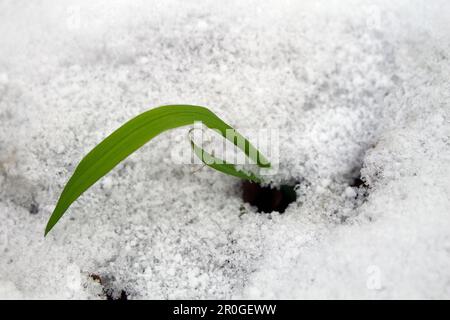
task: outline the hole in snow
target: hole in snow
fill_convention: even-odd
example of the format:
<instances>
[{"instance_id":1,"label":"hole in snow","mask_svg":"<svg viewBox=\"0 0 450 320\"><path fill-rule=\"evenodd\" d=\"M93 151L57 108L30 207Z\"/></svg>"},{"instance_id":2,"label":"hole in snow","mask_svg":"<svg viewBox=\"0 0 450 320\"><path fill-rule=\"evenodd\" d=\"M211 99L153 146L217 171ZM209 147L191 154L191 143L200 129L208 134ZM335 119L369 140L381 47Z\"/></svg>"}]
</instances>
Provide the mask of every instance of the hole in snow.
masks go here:
<instances>
[{"instance_id":1,"label":"hole in snow","mask_svg":"<svg viewBox=\"0 0 450 320\"><path fill-rule=\"evenodd\" d=\"M360 176L357 177L352 179L349 185L352 187L358 187L358 188L362 186L365 186L365 182L362 180Z\"/></svg>"},{"instance_id":2,"label":"hole in snow","mask_svg":"<svg viewBox=\"0 0 450 320\"><path fill-rule=\"evenodd\" d=\"M242 195L243 201L248 203L251 205L256 207L258 212L270 213L276 211L280 213L284 213L289 204L296 201L297 197L295 186L281 185L279 189L268 186L262 186L257 183L246 181L242 182Z\"/></svg>"},{"instance_id":3,"label":"hole in snow","mask_svg":"<svg viewBox=\"0 0 450 320\"><path fill-rule=\"evenodd\" d=\"M350 179L349 182L349 186L356 189L357 190L356 197L365 202L367 197L369 194L369 187L367 183L362 179L361 174L361 168L358 168L353 171L354 173Z\"/></svg>"},{"instance_id":4,"label":"hole in snow","mask_svg":"<svg viewBox=\"0 0 450 320\"><path fill-rule=\"evenodd\" d=\"M363 179L362 180L361 173L362 165L354 168L351 171L346 177L347 180L350 187L359 188L367 188L368 186Z\"/></svg>"}]
</instances>

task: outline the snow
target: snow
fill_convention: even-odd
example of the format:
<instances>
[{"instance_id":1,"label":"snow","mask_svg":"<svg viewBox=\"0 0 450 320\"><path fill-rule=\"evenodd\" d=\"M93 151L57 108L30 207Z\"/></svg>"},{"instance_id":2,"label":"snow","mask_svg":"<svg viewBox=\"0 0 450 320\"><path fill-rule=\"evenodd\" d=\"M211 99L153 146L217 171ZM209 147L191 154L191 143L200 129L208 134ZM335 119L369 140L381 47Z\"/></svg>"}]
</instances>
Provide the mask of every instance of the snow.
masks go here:
<instances>
[{"instance_id":1,"label":"snow","mask_svg":"<svg viewBox=\"0 0 450 320\"><path fill-rule=\"evenodd\" d=\"M336 1L226 1L163 1L46 1L39 2L2 1L0 10L0 298L40 299L45 298L104 299L107 294L119 298L123 289L130 299L205 298L389 298L450 298L450 35L448 29L449 1L378 1L358 0ZM240 129L268 128L279 129L279 167L271 182L276 185L285 182L299 182L297 202L290 205L284 214L258 214L240 199L239 180L205 168L195 171L189 165L175 164L169 155L174 142L176 151L189 147L187 141L175 141L173 137L187 134L185 128L160 136L122 163L76 202L46 239L43 230L62 188L80 159L103 138L128 119L152 107L172 103L188 103L208 106L227 122ZM351 184L360 171L364 184L358 187Z\"/></svg>"}]
</instances>

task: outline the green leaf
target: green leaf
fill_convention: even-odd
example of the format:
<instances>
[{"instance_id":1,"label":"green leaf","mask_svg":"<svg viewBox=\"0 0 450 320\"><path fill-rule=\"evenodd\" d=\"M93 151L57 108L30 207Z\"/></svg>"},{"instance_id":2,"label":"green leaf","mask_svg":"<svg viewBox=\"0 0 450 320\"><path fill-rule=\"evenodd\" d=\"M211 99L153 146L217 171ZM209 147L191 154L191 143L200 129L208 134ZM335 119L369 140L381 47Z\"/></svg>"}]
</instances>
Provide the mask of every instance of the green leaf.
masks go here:
<instances>
[{"instance_id":1,"label":"green leaf","mask_svg":"<svg viewBox=\"0 0 450 320\"><path fill-rule=\"evenodd\" d=\"M137 116L126 123L105 139L81 160L74 173L67 183L47 224L45 231L45 236L52 229L72 203L90 187L127 157L153 138L161 133L170 129L193 124L197 121L200 121L209 128L217 130L223 136L233 143L260 167L270 167L270 163L251 143L207 108L199 106L187 105L168 105L152 109ZM251 175L246 175L229 164L222 164L209 166L227 174L251 180L258 178ZM235 137L227 136L227 130L233 130ZM197 147L193 149L197 155L201 148ZM236 142L244 140L244 144Z\"/></svg>"},{"instance_id":2,"label":"green leaf","mask_svg":"<svg viewBox=\"0 0 450 320\"><path fill-rule=\"evenodd\" d=\"M227 163L220 159L215 157L198 146L194 143L192 139L190 139L192 149L193 149L195 154L208 166L216 170L226 174L255 182L262 182L261 178L255 174L251 172L247 172L240 170L238 170L234 164Z\"/></svg>"}]
</instances>

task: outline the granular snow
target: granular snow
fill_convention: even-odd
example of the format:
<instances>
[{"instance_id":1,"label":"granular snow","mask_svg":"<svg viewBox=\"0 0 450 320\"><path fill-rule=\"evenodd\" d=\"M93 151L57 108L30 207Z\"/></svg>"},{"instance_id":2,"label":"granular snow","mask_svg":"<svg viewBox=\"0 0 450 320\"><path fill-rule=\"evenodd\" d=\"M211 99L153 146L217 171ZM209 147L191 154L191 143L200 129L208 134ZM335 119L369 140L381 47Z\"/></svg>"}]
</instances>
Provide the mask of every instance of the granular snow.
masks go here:
<instances>
[{"instance_id":1,"label":"granular snow","mask_svg":"<svg viewBox=\"0 0 450 320\"><path fill-rule=\"evenodd\" d=\"M450 298L450 36L448 28L450 4L444 0L422 1L287 1L177 1L48 1L39 2L3 1L0 8L0 298L72 298L105 299L107 294L118 299L124 290L129 298ZM131 156L76 201L47 238L43 237L44 228L63 186L82 157L123 122L152 107L176 102L207 106L236 128L271 128L280 130L279 169L271 183L299 182L297 202L290 205L284 214L259 214L241 199L240 181L205 168L193 173L191 166L174 164L169 157L174 135L162 134ZM350 186L355 178L362 178L362 186ZM190 148L185 140L174 148ZM174 131L184 135L186 128Z\"/></svg>"}]
</instances>

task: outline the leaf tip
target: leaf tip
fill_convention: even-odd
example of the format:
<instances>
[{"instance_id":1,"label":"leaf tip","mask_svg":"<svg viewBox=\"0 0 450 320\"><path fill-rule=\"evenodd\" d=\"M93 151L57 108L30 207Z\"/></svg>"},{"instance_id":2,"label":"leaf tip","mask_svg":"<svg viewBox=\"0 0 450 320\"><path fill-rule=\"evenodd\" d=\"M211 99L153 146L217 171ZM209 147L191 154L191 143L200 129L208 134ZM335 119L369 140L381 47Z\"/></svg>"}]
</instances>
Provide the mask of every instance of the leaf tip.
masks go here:
<instances>
[{"instance_id":1,"label":"leaf tip","mask_svg":"<svg viewBox=\"0 0 450 320\"><path fill-rule=\"evenodd\" d=\"M51 219L50 219L47 224L45 229L44 236L45 237L47 236L50 231L51 231L55 224L54 221L53 223Z\"/></svg>"}]
</instances>

